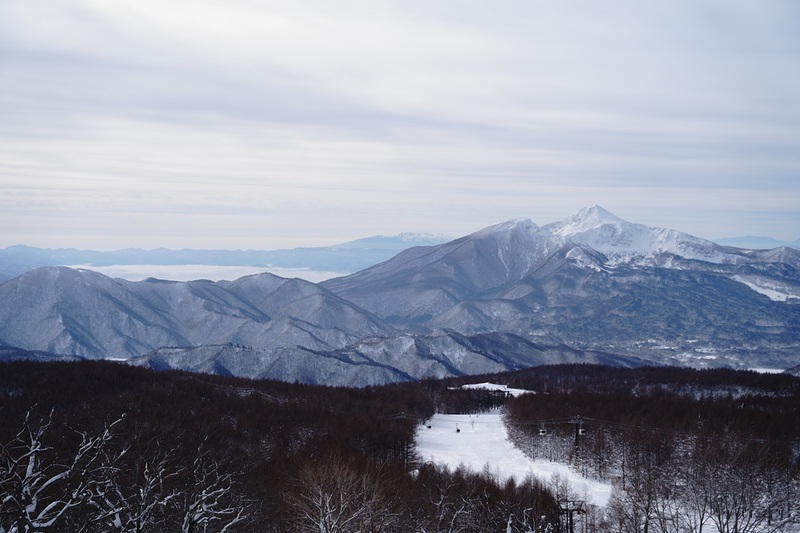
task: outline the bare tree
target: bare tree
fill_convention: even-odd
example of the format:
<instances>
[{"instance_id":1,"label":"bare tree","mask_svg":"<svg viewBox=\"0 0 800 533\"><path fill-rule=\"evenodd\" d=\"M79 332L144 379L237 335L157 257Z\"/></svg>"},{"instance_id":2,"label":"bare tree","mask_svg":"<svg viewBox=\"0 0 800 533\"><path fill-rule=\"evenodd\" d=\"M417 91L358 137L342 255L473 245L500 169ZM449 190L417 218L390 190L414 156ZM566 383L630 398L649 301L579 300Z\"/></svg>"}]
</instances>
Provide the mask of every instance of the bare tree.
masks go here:
<instances>
[{"instance_id":1,"label":"bare tree","mask_svg":"<svg viewBox=\"0 0 800 533\"><path fill-rule=\"evenodd\" d=\"M293 492L288 497L289 508L293 514L292 521L302 531L325 533L335 533L348 531L362 531L377 532L389 530L400 518L397 508L397 501L390 494L386 483L382 483L380 475L360 468L347 459L331 458L320 464L309 465L301 469L295 480Z\"/></svg>"},{"instance_id":2,"label":"bare tree","mask_svg":"<svg viewBox=\"0 0 800 533\"><path fill-rule=\"evenodd\" d=\"M465 493L451 481L443 483L437 484L435 491L431 495L431 502L435 511L433 515L435 527L434 531L446 533L457 533L475 528L474 513L474 491Z\"/></svg>"},{"instance_id":3,"label":"bare tree","mask_svg":"<svg viewBox=\"0 0 800 533\"><path fill-rule=\"evenodd\" d=\"M679 508L679 524L685 533L702 533L710 519L711 511L711 503L713 488L713 467L705 458L705 454L694 442L685 452L684 459L676 465L681 486L677 493L677 497Z\"/></svg>"},{"instance_id":4,"label":"bare tree","mask_svg":"<svg viewBox=\"0 0 800 533\"><path fill-rule=\"evenodd\" d=\"M76 440L74 446L67 448L70 438L61 437L58 448L46 443L54 429L52 411L48 417L37 423L32 422L28 411L21 429L14 438L0 449L0 533L23 533L46 530L57 527L69 511L85 503L91 496L97 484L102 482L109 467L103 460L103 451L113 435L112 429L122 418L107 426L96 435L78 431L68 430Z\"/></svg>"},{"instance_id":5,"label":"bare tree","mask_svg":"<svg viewBox=\"0 0 800 533\"><path fill-rule=\"evenodd\" d=\"M250 502L237 495L234 473L224 471L221 465L214 459L209 451L201 449L194 461L187 482L177 493L175 502L179 511L181 533L226 533L241 525L250 519L248 508Z\"/></svg>"},{"instance_id":6,"label":"bare tree","mask_svg":"<svg viewBox=\"0 0 800 533\"><path fill-rule=\"evenodd\" d=\"M710 499L711 519L720 533L751 533L765 531L779 531L783 527L770 523L770 511L774 503L771 498L765 482L770 467L768 449L751 443L729 439L721 444L710 469Z\"/></svg>"}]
</instances>

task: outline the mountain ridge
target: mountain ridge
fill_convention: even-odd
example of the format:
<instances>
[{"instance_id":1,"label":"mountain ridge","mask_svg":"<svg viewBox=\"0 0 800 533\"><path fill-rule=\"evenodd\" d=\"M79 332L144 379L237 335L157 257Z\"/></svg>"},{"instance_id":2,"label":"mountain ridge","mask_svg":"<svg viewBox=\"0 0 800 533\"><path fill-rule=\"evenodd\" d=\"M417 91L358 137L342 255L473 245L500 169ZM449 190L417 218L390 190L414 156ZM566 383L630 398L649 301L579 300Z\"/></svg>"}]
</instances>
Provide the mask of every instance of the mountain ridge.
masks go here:
<instances>
[{"instance_id":1,"label":"mountain ridge","mask_svg":"<svg viewBox=\"0 0 800 533\"><path fill-rule=\"evenodd\" d=\"M190 346L222 342L235 342L274 348L288 345L305 344L318 348L340 347L366 335L389 334L394 331L379 320L314 283L266 274L248 276L234 282L212 282L208 281L176 282L158 280L135 282L111 278L89 270L78 270L65 267L41 267L0 285L0 298L4 303L0 311L3 327L0 338L6 345L28 349L30 345L45 351L95 358L126 358L143 354L163 346ZM25 306L30 299L35 299L36 306Z\"/></svg>"},{"instance_id":2,"label":"mountain ridge","mask_svg":"<svg viewBox=\"0 0 800 533\"><path fill-rule=\"evenodd\" d=\"M800 252L792 249L750 250L727 247L676 231L627 222L597 206L590 206L562 221L540 226L527 219L509 220L442 244L409 248L367 269L318 284L264 273L229 281L168 282L154 279L131 283L85 270L51 267L30 271L0 286L0 343L19 348L100 358L136 359L137 364L246 375L330 381L351 384L506 370L549 362L577 362L588 357L621 363L780 368L796 367L800 337Z\"/></svg>"}]
</instances>

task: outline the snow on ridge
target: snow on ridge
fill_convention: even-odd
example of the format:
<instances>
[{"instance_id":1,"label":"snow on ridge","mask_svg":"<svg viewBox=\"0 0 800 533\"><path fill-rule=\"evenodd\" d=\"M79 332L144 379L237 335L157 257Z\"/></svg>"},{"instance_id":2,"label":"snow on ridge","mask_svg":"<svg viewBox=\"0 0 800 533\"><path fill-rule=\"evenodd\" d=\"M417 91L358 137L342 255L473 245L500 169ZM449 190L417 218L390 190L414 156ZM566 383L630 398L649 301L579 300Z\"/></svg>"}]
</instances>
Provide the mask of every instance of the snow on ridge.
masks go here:
<instances>
[{"instance_id":1,"label":"snow on ridge","mask_svg":"<svg viewBox=\"0 0 800 533\"><path fill-rule=\"evenodd\" d=\"M527 456L510 441L500 412L496 410L490 412L472 415L435 414L429 422L430 429L424 425L418 427L416 436L417 452L422 461L439 464L453 470L461 465L477 472L487 471L503 481L512 477L518 482L523 482L529 475L549 484L555 476L568 481L575 493L596 506L607 507L612 491L612 485L584 478L566 465L541 459L532 459Z\"/></svg>"},{"instance_id":2,"label":"snow on ridge","mask_svg":"<svg viewBox=\"0 0 800 533\"><path fill-rule=\"evenodd\" d=\"M512 231L517 229L540 230L541 228L529 219L520 218L518 219L513 219L498 223L479 230L471 235L473 236L481 236Z\"/></svg>"},{"instance_id":3,"label":"snow on ridge","mask_svg":"<svg viewBox=\"0 0 800 533\"><path fill-rule=\"evenodd\" d=\"M551 239L561 244L572 243L585 245L605 255L608 259L608 265L613 266L628 263L654 262L657 255L668 254L715 263L735 262L741 256L727 252L721 247L712 242L673 229L653 227L626 221L596 205L583 209L561 221L542 226L550 235Z\"/></svg>"},{"instance_id":4,"label":"snow on ridge","mask_svg":"<svg viewBox=\"0 0 800 533\"><path fill-rule=\"evenodd\" d=\"M613 267L622 265L647 266L657 265L677 268L670 260L670 256L718 264L740 264L754 259L752 251L721 246L711 241L669 228L653 227L642 224L629 222L617 216L598 205L593 205L582 209L561 221L539 226L529 219L512 219L482 229L467 237L474 238L496 238L499 248L510 246L535 248L536 256L532 262L541 255L548 255L569 244L586 246L604 255L607 259L602 266ZM580 257L569 257L582 266L597 269L599 265Z\"/></svg>"},{"instance_id":5,"label":"snow on ridge","mask_svg":"<svg viewBox=\"0 0 800 533\"><path fill-rule=\"evenodd\" d=\"M585 250L579 247L575 247L566 254L567 258L572 260L576 264L581 267L590 269L599 272L603 271L603 268L591 257L587 254Z\"/></svg>"}]
</instances>

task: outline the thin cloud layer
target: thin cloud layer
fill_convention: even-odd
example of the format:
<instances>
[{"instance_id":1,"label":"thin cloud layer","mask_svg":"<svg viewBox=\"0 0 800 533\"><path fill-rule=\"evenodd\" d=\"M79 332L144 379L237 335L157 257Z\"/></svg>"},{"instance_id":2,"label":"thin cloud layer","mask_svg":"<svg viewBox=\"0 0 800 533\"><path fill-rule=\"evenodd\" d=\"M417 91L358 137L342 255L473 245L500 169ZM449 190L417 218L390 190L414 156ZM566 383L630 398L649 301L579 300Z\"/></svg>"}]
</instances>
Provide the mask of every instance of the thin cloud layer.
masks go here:
<instances>
[{"instance_id":1,"label":"thin cloud layer","mask_svg":"<svg viewBox=\"0 0 800 533\"><path fill-rule=\"evenodd\" d=\"M496 6L475 2L270 2L35 1L0 4L0 246L19 244L109 249L126 247L265 248L328 244L369 235L417 231L461 235L505 219L527 217L541 224L557 220L586 205L598 203L629 220L678 229L709 238L755 233L796 240L800 226L800 27L800 6L793 2L681 1L648 6L639 2L511 2Z\"/></svg>"}]
</instances>

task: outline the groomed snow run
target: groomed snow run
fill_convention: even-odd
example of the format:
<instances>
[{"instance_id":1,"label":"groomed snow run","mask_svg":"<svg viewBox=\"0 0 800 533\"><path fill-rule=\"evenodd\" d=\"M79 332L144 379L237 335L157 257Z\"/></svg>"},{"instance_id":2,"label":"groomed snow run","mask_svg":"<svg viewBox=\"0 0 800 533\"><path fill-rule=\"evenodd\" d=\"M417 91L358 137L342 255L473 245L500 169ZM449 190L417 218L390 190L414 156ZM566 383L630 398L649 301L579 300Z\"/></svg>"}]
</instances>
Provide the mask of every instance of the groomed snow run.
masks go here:
<instances>
[{"instance_id":1,"label":"groomed snow run","mask_svg":"<svg viewBox=\"0 0 800 533\"><path fill-rule=\"evenodd\" d=\"M520 389L510 388L506 385L496 384L488 382L483 383L473 384L466 384L456 388L462 389L481 390L485 390L505 393L511 396L516 397L525 394L531 394L534 392L524 389Z\"/></svg>"},{"instance_id":2,"label":"groomed snow run","mask_svg":"<svg viewBox=\"0 0 800 533\"><path fill-rule=\"evenodd\" d=\"M435 414L429 422L430 429L423 425L417 429L417 453L422 461L444 465L453 471L461 465L479 473L488 467L488 471L503 481L511 477L520 483L529 475L549 484L554 475L569 481L575 494L600 507L608 505L612 490L612 485L586 479L572 470L566 465L545 460L529 458L510 441L499 410L473 415Z\"/></svg>"}]
</instances>

